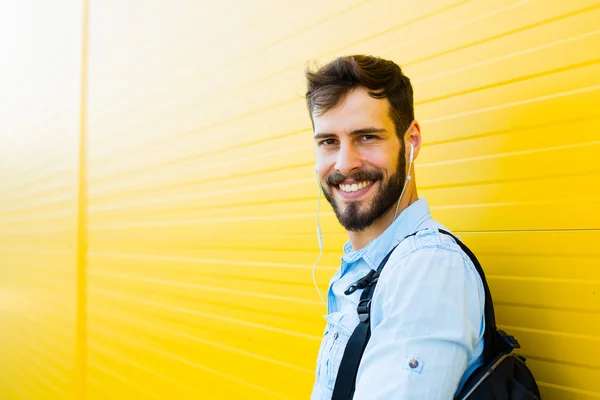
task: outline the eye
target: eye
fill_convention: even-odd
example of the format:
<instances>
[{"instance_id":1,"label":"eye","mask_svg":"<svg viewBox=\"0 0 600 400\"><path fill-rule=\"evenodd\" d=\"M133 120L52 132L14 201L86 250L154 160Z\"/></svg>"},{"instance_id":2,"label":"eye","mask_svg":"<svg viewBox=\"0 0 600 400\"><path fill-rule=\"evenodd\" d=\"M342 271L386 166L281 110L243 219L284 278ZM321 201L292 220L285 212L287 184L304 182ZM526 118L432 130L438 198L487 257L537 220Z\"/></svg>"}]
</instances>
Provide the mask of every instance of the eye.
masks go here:
<instances>
[{"instance_id":1,"label":"eye","mask_svg":"<svg viewBox=\"0 0 600 400\"><path fill-rule=\"evenodd\" d=\"M373 135L365 135L361 136L361 141L366 142L371 142L377 139L377 136Z\"/></svg>"},{"instance_id":2,"label":"eye","mask_svg":"<svg viewBox=\"0 0 600 400\"><path fill-rule=\"evenodd\" d=\"M319 142L319 146L331 146L335 145L335 139L326 139Z\"/></svg>"}]
</instances>

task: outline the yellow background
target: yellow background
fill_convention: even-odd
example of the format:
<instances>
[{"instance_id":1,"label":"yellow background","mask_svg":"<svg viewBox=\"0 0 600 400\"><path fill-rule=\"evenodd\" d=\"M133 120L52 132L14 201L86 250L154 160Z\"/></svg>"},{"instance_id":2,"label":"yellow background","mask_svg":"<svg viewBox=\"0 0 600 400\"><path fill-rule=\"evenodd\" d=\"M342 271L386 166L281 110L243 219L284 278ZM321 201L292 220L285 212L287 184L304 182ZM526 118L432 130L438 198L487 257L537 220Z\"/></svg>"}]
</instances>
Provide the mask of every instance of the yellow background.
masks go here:
<instances>
[{"instance_id":1,"label":"yellow background","mask_svg":"<svg viewBox=\"0 0 600 400\"><path fill-rule=\"evenodd\" d=\"M308 399L326 310L311 283L311 267L316 258L314 156L310 124L303 97L306 62L326 62L339 55L367 52L397 61L414 84L417 117L422 126L424 146L415 164L419 193L428 199L435 217L459 234L480 258L490 282L500 326L518 337L546 400L600 399L600 2L579 0L463 1L370 0L150 1L10 1L0 5L0 399ZM327 204L320 213L326 251L316 273L322 292L337 266L345 236Z\"/></svg>"}]
</instances>

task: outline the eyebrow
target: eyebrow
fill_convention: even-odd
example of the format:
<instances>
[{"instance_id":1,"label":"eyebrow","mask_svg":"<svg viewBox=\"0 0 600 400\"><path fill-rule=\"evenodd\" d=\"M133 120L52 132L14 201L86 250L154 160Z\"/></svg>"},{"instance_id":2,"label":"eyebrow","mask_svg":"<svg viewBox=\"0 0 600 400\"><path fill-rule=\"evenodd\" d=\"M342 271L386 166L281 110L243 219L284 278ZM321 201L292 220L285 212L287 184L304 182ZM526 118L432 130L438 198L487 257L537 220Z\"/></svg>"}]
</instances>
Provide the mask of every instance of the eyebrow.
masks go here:
<instances>
[{"instance_id":1,"label":"eyebrow","mask_svg":"<svg viewBox=\"0 0 600 400\"><path fill-rule=\"evenodd\" d=\"M366 127L368 128L363 128L351 131L349 136L353 136L366 134L381 133L387 132L387 130L382 128ZM314 140L326 138L336 137L337 135L333 133L318 133L313 136Z\"/></svg>"}]
</instances>

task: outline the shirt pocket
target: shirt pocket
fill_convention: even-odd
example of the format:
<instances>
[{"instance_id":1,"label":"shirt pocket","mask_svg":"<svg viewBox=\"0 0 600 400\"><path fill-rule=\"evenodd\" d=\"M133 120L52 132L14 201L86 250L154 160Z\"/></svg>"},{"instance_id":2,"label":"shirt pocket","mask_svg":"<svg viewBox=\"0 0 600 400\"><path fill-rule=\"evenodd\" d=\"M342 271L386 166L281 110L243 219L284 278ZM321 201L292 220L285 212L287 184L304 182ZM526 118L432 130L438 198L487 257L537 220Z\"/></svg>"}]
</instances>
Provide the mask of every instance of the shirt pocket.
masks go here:
<instances>
[{"instance_id":1,"label":"shirt pocket","mask_svg":"<svg viewBox=\"0 0 600 400\"><path fill-rule=\"evenodd\" d=\"M326 376L327 386L327 390L332 391L334 386L344 352L349 339L359 322L357 317L348 315L341 312L336 312L325 316L328 323L325 335L324 344L322 349L323 353L321 361L322 371Z\"/></svg>"}]
</instances>

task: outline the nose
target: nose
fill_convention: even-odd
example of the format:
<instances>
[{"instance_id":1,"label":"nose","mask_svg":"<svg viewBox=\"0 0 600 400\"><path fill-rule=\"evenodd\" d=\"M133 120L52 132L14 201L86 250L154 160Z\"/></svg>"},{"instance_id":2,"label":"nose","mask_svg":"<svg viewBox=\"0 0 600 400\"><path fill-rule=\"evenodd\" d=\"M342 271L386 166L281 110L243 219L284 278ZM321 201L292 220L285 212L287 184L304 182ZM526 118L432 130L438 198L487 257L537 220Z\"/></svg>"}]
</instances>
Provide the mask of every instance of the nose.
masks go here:
<instances>
[{"instance_id":1,"label":"nose","mask_svg":"<svg viewBox=\"0 0 600 400\"><path fill-rule=\"evenodd\" d=\"M338 171L347 176L361 169L362 165L362 161L359 153L352 144L347 143L340 146L336 161L335 168Z\"/></svg>"}]
</instances>

